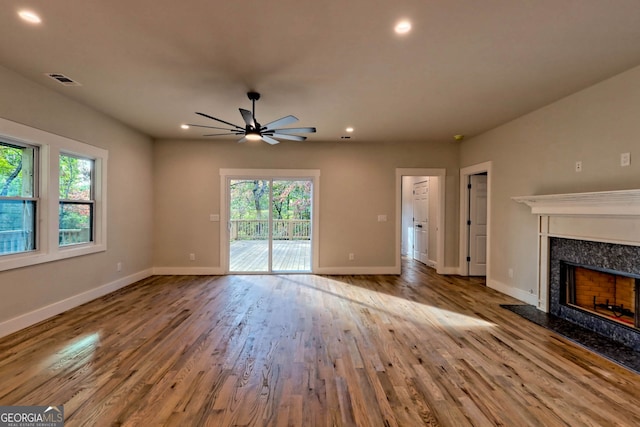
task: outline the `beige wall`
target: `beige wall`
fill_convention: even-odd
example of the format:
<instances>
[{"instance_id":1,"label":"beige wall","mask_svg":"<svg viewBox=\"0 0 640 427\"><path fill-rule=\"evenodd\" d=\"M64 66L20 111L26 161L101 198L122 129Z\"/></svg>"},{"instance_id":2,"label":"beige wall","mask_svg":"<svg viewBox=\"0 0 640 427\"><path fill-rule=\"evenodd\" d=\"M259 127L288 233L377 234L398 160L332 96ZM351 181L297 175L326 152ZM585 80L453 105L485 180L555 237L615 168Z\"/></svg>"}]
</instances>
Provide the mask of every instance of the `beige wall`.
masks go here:
<instances>
[{"instance_id":1,"label":"beige wall","mask_svg":"<svg viewBox=\"0 0 640 427\"><path fill-rule=\"evenodd\" d=\"M0 323L87 292L152 268L152 151L153 145L150 139L95 111L23 78L0 66L0 117L106 149L109 153L108 190L108 231L107 238L108 250L104 252L17 269L0 272ZM116 262L123 262L122 272L116 271ZM68 87L69 92L83 88Z\"/></svg>"},{"instance_id":2,"label":"beige wall","mask_svg":"<svg viewBox=\"0 0 640 427\"><path fill-rule=\"evenodd\" d=\"M238 144L232 141L211 140L156 140L154 152L155 184L155 229L154 262L157 267L221 267L219 262L221 246L218 223L209 222L209 213L220 213L220 168L263 169L320 169L319 268L357 267L382 267L395 265L395 169L400 167L447 168L446 195L447 231L445 266L457 266L457 218L458 146L454 143L367 143L355 141L343 142L284 142L275 146L264 144ZM389 222L377 222L377 214L386 214ZM347 261L350 251L356 255L355 261ZM188 253L196 253L196 261L189 261Z\"/></svg>"},{"instance_id":3,"label":"beige wall","mask_svg":"<svg viewBox=\"0 0 640 427\"><path fill-rule=\"evenodd\" d=\"M637 116L640 109L640 68L635 68L497 128L463 143L461 151L461 168L492 160L491 241L491 278L498 289L504 286L526 296L531 288L536 290L536 219L527 207L510 200L512 196L532 195L640 188L640 121ZM620 155L630 151L632 158L631 167L620 167ZM575 173L575 163L582 160L583 172ZM508 277L508 268L514 268L514 279Z\"/></svg>"}]
</instances>

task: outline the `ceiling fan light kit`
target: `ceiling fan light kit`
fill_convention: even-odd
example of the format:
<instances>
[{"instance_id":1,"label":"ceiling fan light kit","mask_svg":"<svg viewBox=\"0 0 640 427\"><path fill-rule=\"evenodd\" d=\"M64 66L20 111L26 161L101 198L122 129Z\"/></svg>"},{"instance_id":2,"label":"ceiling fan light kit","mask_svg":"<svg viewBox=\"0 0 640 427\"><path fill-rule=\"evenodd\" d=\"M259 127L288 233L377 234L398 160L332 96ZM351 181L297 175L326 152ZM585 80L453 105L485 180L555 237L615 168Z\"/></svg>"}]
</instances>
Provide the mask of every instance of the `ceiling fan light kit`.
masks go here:
<instances>
[{"instance_id":1,"label":"ceiling fan light kit","mask_svg":"<svg viewBox=\"0 0 640 427\"><path fill-rule=\"evenodd\" d=\"M199 115L224 124L231 128L193 124L189 124L188 126L200 127L228 131L224 133L207 134L202 136L227 136L232 135L243 136L238 142L243 143L247 141L255 141L262 140L272 145L279 143L278 139L283 139L297 141L303 141L307 139L307 136L294 135L300 133L316 133L316 127L284 128L280 128L280 126L286 126L299 120L295 116L289 115L263 125L258 122L255 115L255 101L260 100L260 93L251 91L246 94L252 102L252 111L241 108L239 110L245 123L244 127L220 119L200 112L195 113Z\"/></svg>"}]
</instances>

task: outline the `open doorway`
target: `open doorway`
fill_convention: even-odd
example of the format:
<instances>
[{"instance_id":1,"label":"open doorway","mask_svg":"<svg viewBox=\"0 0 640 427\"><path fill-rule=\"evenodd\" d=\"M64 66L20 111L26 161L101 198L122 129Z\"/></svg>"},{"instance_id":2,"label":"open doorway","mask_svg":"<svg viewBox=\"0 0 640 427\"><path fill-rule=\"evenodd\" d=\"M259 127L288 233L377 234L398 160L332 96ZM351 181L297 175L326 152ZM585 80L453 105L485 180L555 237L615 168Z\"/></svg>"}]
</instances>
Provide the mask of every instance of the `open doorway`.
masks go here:
<instances>
[{"instance_id":1,"label":"open doorway","mask_svg":"<svg viewBox=\"0 0 640 427\"><path fill-rule=\"evenodd\" d=\"M439 177L419 176L403 176L402 181L402 255L413 259L434 268L437 264L437 254L438 204L438 184Z\"/></svg>"},{"instance_id":2,"label":"open doorway","mask_svg":"<svg viewBox=\"0 0 640 427\"><path fill-rule=\"evenodd\" d=\"M484 276L489 277L490 260L490 201L491 161L461 169L460 180L461 184L460 193L460 217L461 221L460 228L460 274L466 276Z\"/></svg>"},{"instance_id":3,"label":"open doorway","mask_svg":"<svg viewBox=\"0 0 640 427\"><path fill-rule=\"evenodd\" d=\"M444 239L445 179L446 169L415 168L398 168L396 172L396 231L396 268L398 275L401 271L401 256L407 256L434 268L442 275L444 268Z\"/></svg>"}]
</instances>

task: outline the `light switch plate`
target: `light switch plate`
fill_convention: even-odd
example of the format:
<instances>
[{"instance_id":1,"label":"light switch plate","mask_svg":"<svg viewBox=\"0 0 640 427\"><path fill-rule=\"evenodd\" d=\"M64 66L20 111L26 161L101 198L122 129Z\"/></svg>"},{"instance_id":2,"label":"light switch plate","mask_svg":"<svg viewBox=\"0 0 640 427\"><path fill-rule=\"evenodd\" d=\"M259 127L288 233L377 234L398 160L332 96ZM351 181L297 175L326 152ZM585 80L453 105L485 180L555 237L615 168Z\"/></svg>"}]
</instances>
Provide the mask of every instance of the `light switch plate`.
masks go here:
<instances>
[{"instance_id":1,"label":"light switch plate","mask_svg":"<svg viewBox=\"0 0 640 427\"><path fill-rule=\"evenodd\" d=\"M620 158L620 166L624 167L630 165L630 153L626 152L628 153L621 153Z\"/></svg>"}]
</instances>

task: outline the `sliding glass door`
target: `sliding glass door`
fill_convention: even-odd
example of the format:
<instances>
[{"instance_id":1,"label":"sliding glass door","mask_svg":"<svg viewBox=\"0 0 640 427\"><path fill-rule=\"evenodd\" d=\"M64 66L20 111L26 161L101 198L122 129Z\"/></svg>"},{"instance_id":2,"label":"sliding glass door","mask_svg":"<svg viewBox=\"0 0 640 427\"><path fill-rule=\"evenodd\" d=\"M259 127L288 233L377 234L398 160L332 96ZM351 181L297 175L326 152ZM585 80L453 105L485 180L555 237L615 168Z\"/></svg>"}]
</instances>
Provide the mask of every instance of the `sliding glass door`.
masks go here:
<instances>
[{"instance_id":1,"label":"sliding glass door","mask_svg":"<svg viewBox=\"0 0 640 427\"><path fill-rule=\"evenodd\" d=\"M311 272L312 206L312 181L307 179L280 179L265 177L266 178L228 179L229 209L229 271L235 273L304 272Z\"/></svg>"},{"instance_id":2,"label":"sliding glass door","mask_svg":"<svg viewBox=\"0 0 640 427\"><path fill-rule=\"evenodd\" d=\"M272 270L277 271L311 271L311 197L312 183L308 180L273 180L272 185L272 198L271 203L272 223L271 227L272 233L271 245L272 249Z\"/></svg>"},{"instance_id":3,"label":"sliding glass door","mask_svg":"<svg viewBox=\"0 0 640 427\"><path fill-rule=\"evenodd\" d=\"M230 220L229 229L230 246L229 271L252 272L269 272L270 252L269 220L270 180L251 179L247 180L240 179L229 181L230 208L229 216Z\"/></svg>"}]
</instances>

